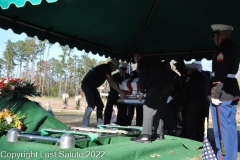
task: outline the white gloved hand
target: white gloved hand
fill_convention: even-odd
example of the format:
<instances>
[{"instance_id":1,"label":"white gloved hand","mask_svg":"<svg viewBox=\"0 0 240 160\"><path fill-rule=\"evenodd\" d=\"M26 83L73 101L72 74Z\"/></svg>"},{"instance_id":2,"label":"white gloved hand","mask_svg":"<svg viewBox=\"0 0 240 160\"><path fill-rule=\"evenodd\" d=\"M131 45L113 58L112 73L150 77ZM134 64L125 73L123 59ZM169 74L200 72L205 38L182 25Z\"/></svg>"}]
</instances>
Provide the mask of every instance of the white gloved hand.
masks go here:
<instances>
[{"instance_id":1,"label":"white gloved hand","mask_svg":"<svg viewBox=\"0 0 240 160\"><path fill-rule=\"evenodd\" d=\"M167 104L168 103L172 100L173 100L172 96L169 96L167 100Z\"/></svg>"},{"instance_id":2,"label":"white gloved hand","mask_svg":"<svg viewBox=\"0 0 240 160\"><path fill-rule=\"evenodd\" d=\"M222 102L218 99L211 98L211 102L216 105L220 105Z\"/></svg>"}]
</instances>

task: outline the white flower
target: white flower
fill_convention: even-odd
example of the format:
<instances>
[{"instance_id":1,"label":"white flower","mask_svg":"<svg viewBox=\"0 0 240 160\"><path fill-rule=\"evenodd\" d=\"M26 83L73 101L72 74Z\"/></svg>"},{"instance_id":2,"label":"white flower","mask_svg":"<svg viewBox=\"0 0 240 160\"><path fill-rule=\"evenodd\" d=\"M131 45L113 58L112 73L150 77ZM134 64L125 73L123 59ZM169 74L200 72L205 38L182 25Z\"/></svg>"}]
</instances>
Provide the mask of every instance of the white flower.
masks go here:
<instances>
[{"instance_id":1,"label":"white flower","mask_svg":"<svg viewBox=\"0 0 240 160\"><path fill-rule=\"evenodd\" d=\"M13 118L11 117L7 117L5 118L8 124L11 124L13 120Z\"/></svg>"},{"instance_id":2,"label":"white flower","mask_svg":"<svg viewBox=\"0 0 240 160\"><path fill-rule=\"evenodd\" d=\"M26 87L24 86L28 85L24 82L23 81L22 87Z\"/></svg>"},{"instance_id":3,"label":"white flower","mask_svg":"<svg viewBox=\"0 0 240 160\"><path fill-rule=\"evenodd\" d=\"M10 82L8 80L4 80L5 85L6 84Z\"/></svg>"},{"instance_id":4,"label":"white flower","mask_svg":"<svg viewBox=\"0 0 240 160\"><path fill-rule=\"evenodd\" d=\"M34 84L35 80L35 79L31 81L30 84Z\"/></svg>"}]
</instances>

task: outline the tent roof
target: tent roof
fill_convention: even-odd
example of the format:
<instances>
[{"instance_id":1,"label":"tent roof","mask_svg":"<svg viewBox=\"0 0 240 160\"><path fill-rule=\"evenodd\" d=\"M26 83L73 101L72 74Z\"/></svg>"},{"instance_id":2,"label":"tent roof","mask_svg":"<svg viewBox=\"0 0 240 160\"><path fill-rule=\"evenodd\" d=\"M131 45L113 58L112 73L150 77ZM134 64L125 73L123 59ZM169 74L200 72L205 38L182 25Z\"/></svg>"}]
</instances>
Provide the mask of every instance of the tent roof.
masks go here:
<instances>
[{"instance_id":1,"label":"tent roof","mask_svg":"<svg viewBox=\"0 0 240 160\"><path fill-rule=\"evenodd\" d=\"M0 9L0 27L4 29L11 29L18 34L24 32L31 37L36 36L41 40L47 39L52 43L59 42L62 46L67 44L71 47L76 47L80 50L84 49L87 53L91 51L94 54L98 54L129 61L131 57L134 53L139 52L149 55L160 55L161 58L168 59L174 59L183 58L187 60L194 59L199 60L203 58L211 59L216 48L211 38L211 24L219 23L232 25L235 29L232 37L238 46L240 45L240 25L239 21L240 11L238 7L240 4L239 0L228 1L224 0L205 0L197 1L187 0L183 1L175 0L162 1L156 0L129 0L125 1L119 0L106 0L102 1L96 0L50 0L46 1L36 0L31 0L31 3L20 0L6 0L0 2L0 6L4 9ZM18 6L26 6L18 8L10 3L14 3ZM41 4L39 5L31 5L33 4Z\"/></svg>"}]
</instances>

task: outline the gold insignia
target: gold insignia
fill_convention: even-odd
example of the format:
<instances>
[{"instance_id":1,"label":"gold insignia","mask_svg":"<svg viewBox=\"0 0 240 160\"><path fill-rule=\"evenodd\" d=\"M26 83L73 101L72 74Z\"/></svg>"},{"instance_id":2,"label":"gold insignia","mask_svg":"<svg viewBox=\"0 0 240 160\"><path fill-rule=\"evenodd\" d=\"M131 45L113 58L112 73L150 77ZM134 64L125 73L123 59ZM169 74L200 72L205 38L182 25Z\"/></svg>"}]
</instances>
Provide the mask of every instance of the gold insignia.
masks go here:
<instances>
[{"instance_id":1,"label":"gold insignia","mask_svg":"<svg viewBox=\"0 0 240 160\"><path fill-rule=\"evenodd\" d=\"M222 62L224 59L224 55L220 52L217 57L217 62Z\"/></svg>"}]
</instances>

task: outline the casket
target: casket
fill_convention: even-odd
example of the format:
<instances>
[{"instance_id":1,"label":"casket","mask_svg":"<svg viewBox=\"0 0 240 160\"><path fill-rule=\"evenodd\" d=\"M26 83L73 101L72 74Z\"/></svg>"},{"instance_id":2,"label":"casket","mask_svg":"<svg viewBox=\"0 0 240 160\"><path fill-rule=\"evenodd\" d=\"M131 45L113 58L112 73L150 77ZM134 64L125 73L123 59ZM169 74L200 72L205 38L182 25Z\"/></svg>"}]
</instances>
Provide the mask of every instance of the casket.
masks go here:
<instances>
[{"instance_id":1,"label":"casket","mask_svg":"<svg viewBox=\"0 0 240 160\"><path fill-rule=\"evenodd\" d=\"M140 102L137 98L137 93L138 93L140 89L139 78L129 78L131 79L127 79L123 81L119 84L119 88L124 91L126 92L126 98L122 98L118 99L117 103L127 104L131 104L140 105L144 103L144 99L141 101ZM168 104L173 98L171 96L169 96L167 102Z\"/></svg>"},{"instance_id":2,"label":"casket","mask_svg":"<svg viewBox=\"0 0 240 160\"><path fill-rule=\"evenodd\" d=\"M126 79L119 84L119 88L127 93L125 94L127 95L132 95L132 96L137 94L140 88L139 79L140 78L129 78L131 79Z\"/></svg>"},{"instance_id":3,"label":"casket","mask_svg":"<svg viewBox=\"0 0 240 160\"><path fill-rule=\"evenodd\" d=\"M139 92L140 87L139 82L139 78L129 78L131 79L127 79L123 81L119 84L119 88L123 91L125 91L126 95L126 98L122 98L118 99L118 101L116 102L123 104L129 104L142 105L144 103L144 99L141 101L139 101L137 97L137 93Z\"/></svg>"},{"instance_id":4,"label":"casket","mask_svg":"<svg viewBox=\"0 0 240 160\"><path fill-rule=\"evenodd\" d=\"M140 102L136 96L128 96L125 98L119 98L117 102L121 104L129 104L138 105L142 105L144 103L144 99L141 101Z\"/></svg>"}]
</instances>

